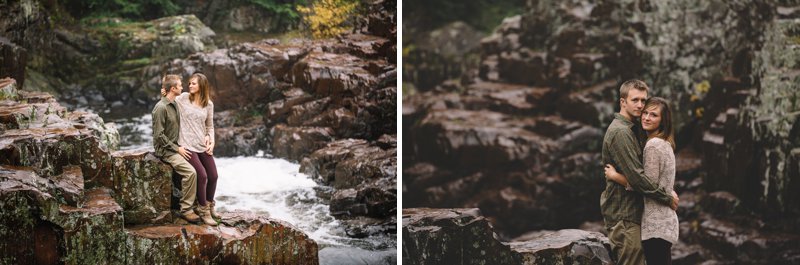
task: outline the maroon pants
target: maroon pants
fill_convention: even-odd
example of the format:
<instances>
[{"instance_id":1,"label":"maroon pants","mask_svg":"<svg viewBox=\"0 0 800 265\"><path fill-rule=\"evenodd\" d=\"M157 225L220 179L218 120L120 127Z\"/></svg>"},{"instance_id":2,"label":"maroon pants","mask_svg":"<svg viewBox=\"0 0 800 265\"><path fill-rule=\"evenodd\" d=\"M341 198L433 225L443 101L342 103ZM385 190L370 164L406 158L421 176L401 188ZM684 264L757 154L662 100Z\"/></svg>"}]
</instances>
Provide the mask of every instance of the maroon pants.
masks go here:
<instances>
[{"instance_id":1,"label":"maroon pants","mask_svg":"<svg viewBox=\"0 0 800 265\"><path fill-rule=\"evenodd\" d=\"M197 172L197 198L199 205L206 206L208 201L213 201L218 177L214 157L204 152L197 153L190 151L188 151L191 155L189 162Z\"/></svg>"}]
</instances>

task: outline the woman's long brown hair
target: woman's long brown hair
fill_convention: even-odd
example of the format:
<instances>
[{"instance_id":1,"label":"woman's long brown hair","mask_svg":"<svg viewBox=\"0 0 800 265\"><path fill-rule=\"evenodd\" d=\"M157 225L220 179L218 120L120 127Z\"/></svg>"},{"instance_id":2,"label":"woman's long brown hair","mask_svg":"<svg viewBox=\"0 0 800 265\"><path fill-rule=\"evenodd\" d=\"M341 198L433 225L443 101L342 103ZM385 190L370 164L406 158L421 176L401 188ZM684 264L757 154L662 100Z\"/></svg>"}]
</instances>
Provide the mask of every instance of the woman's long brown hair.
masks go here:
<instances>
[{"instance_id":1,"label":"woman's long brown hair","mask_svg":"<svg viewBox=\"0 0 800 265\"><path fill-rule=\"evenodd\" d=\"M210 85L207 78L204 74L200 73L193 73L189 80L196 79L199 87L198 93L200 97L199 100L202 107L206 107L211 99L210 96ZM190 94L189 99L191 102L195 102L195 94Z\"/></svg>"},{"instance_id":2,"label":"woman's long brown hair","mask_svg":"<svg viewBox=\"0 0 800 265\"><path fill-rule=\"evenodd\" d=\"M666 140L672 147L674 151L675 148L674 131L672 123L672 112L668 102L664 98L658 97L652 97L647 100L643 109L646 110L653 106L659 106L661 111L661 121L658 129L653 136Z\"/></svg>"}]
</instances>

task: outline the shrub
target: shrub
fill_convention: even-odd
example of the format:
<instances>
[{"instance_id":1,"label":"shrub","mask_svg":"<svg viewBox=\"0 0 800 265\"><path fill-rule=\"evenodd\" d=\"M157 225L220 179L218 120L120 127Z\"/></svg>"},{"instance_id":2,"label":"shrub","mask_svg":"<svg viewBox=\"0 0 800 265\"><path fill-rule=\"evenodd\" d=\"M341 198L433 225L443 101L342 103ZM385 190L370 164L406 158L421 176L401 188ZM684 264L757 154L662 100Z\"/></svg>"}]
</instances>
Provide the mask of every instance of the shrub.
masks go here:
<instances>
[{"instance_id":1,"label":"shrub","mask_svg":"<svg viewBox=\"0 0 800 265\"><path fill-rule=\"evenodd\" d=\"M309 7L297 6L297 10L303 15L303 19L306 24L315 38L326 38L336 36L347 31L351 25L351 18L358 5L358 1L348 0L317 0Z\"/></svg>"}]
</instances>

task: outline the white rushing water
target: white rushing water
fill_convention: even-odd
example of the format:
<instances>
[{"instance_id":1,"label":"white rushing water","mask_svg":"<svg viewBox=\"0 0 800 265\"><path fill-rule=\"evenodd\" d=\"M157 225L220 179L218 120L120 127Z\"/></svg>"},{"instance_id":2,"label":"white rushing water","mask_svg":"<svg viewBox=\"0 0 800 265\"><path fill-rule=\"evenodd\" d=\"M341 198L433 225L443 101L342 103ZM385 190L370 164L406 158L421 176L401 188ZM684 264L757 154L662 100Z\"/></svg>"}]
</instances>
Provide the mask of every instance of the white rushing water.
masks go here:
<instances>
[{"instance_id":1,"label":"white rushing water","mask_svg":"<svg viewBox=\"0 0 800 265\"><path fill-rule=\"evenodd\" d=\"M308 176L299 172L299 165L283 159L272 158L261 154L251 157L233 157L227 158L215 157L219 177L215 196L218 211L244 210L256 212L291 224L304 232L320 246L319 257L321 264L395 264L397 259L395 235L391 234L361 238L348 237L342 224L330 215L329 207L324 200L317 196L318 191L325 191L328 187L320 186ZM121 134L121 149L131 149L152 144L151 114L138 118L115 121Z\"/></svg>"}]
</instances>

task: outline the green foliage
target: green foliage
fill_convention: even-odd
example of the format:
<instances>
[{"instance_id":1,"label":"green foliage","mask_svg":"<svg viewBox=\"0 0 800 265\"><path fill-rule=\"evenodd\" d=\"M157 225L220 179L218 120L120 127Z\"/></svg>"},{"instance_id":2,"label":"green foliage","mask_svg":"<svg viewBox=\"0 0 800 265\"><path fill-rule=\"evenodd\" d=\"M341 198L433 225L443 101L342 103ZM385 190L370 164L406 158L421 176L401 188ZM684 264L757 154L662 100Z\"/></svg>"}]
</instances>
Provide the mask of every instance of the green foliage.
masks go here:
<instances>
[{"instance_id":1,"label":"green foliage","mask_svg":"<svg viewBox=\"0 0 800 265\"><path fill-rule=\"evenodd\" d=\"M336 36L346 32L351 25L353 21L353 15L358 7L359 2L355 0L317 0L310 7L297 6L298 11L303 14L304 21L308 26L312 34L316 38L327 38Z\"/></svg>"},{"instance_id":2,"label":"green foliage","mask_svg":"<svg viewBox=\"0 0 800 265\"><path fill-rule=\"evenodd\" d=\"M301 17L300 14L295 7L296 4L306 4L305 0L298 1L274 0L246 0L249 2L271 13L275 14L278 24L284 26L295 24L299 21Z\"/></svg>"},{"instance_id":3,"label":"green foliage","mask_svg":"<svg viewBox=\"0 0 800 265\"><path fill-rule=\"evenodd\" d=\"M422 31L434 29L450 22L457 21L462 21L477 29L487 32L492 30L499 25L503 18L519 14L523 11L525 4L525 0L478 0L468 1L446 0L403 0L403 18L409 20Z\"/></svg>"},{"instance_id":4,"label":"green foliage","mask_svg":"<svg viewBox=\"0 0 800 265\"><path fill-rule=\"evenodd\" d=\"M160 17L176 15L180 10L179 6L172 2L172 0L113 0L109 1L101 0L65 0L63 4L71 15L78 18L120 17L134 19L152 19Z\"/></svg>"}]
</instances>

